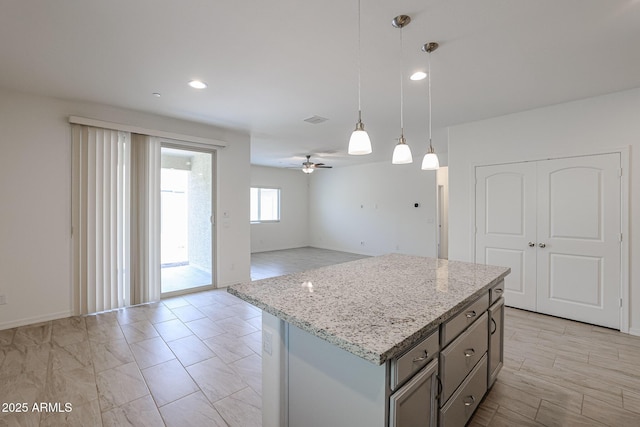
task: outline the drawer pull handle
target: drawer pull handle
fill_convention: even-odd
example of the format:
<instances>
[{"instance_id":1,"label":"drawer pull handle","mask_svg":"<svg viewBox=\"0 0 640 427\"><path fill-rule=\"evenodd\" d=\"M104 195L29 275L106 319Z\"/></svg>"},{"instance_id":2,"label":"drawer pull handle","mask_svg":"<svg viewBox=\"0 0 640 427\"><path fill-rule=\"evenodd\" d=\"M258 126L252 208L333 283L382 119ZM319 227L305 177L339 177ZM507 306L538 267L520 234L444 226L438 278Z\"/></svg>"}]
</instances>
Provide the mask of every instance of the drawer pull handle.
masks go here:
<instances>
[{"instance_id":1,"label":"drawer pull handle","mask_svg":"<svg viewBox=\"0 0 640 427\"><path fill-rule=\"evenodd\" d=\"M469 318L473 318L477 316L477 313L473 310L471 311L470 311L465 314L466 318L471 319Z\"/></svg>"},{"instance_id":2,"label":"drawer pull handle","mask_svg":"<svg viewBox=\"0 0 640 427\"><path fill-rule=\"evenodd\" d=\"M475 354L475 350L472 348L465 350L464 353L465 357L471 357Z\"/></svg>"},{"instance_id":3,"label":"drawer pull handle","mask_svg":"<svg viewBox=\"0 0 640 427\"><path fill-rule=\"evenodd\" d=\"M503 293L503 289L499 288L497 288L496 290L495 288L495 293L497 294L501 294Z\"/></svg>"},{"instance_id":4,"label":"drawer pull handle","mask_svg":"<svg viewBox=\"0 0 640 427\"><path fill-rule=\"evenodd\" d=\"M472 395L468 395L470 396L466 396L464 400L464 405L468 407L468 406L472 406L475 402L475 397Z\"/></svg>"},{"instance_id":5,"label":"drawer pull handle","mask_svg":"<svg viewBox=\"0 0 640 427\"><path fill-rule=\"evenodd\" d=\"M430 355L429 356L428 350L424 350L424 356L418 357L413 359L413 362L416 363L426 360Z\"/></svg>"}]
</instances>

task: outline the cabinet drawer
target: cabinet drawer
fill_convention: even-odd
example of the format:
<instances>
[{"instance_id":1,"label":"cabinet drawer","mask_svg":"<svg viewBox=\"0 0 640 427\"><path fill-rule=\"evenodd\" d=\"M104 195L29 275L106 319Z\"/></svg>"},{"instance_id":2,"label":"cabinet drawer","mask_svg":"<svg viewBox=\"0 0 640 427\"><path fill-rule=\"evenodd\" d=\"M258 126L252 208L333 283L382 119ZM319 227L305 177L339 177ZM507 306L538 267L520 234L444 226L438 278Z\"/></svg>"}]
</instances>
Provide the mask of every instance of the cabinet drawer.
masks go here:
<instances>
[{"instance_id":1,"label":"cabinet drawer","mask_svg":"<svg viewBox=\"0 0 640 427\"><path fill-rule=\"evenodd\" d=\"M392 390L416 373L438 354L439 346L439 333L437 330L421 341L401 356L395 358L391 361L390 386Z\"/></svg>"},{"instance_id":2,"label":"cabinet drawer","mask_svg":"<svg viewBox=\"0 0 640 427\"><path fill-rule=\"evenodd\" d=\"M455 316L444 323L442 329L443 348L450 342L472 323L479 318L481 314L487 310L489 306L489 292L486 292L483 296L468 306Z\"/></svg>"},{"instance_id":3,"label":"cabinet drawer","mask_svg":"<svg viewBox=\"0 0 640 427\"><path fill-rule=\"evenodd\" d=\"M492 305L501 298L504 294L504 279L497 284L493 286L490 290L490 305Z\"/></svg>"},{"instance_id":4,"label":"cabinet drawer","mask_svg":"<svg viewBox=\"0 0 640 427\"><path fill-rule=\"evenodd\" d=\"M449 426L453 427L464 426L471 416L479 404L487 389L487 356L485 355L472 371L457 391L445 406L440 410L440 421L439 426L444 427Z\"/></svg>"},{"instance_id":5,"label":"cabinet drawer","mask_svg":"<svg viewBox=\"0 0 640 427\"><path fill-rule=\"evenodd\" d=\"M488 315L485 311L477 321L453 342L440 353L441 367L443 386L441 405L446 402L467 375L474 367L487 351L488 343Z\"/></svg>"}]
</instances>

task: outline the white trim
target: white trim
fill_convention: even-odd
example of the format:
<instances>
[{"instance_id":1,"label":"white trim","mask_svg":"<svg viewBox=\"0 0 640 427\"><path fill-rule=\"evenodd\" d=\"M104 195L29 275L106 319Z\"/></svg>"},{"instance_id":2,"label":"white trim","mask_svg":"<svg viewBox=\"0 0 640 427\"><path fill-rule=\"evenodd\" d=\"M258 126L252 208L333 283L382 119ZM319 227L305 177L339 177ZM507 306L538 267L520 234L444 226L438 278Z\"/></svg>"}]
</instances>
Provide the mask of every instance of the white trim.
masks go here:
<instances>
[{"instance_id":1,"label":"white trim","mask_svg":"<svg viewBox=\"0 0 640 427\"><path fill-rule=\"evenodd\" d=\"M631 302L630 293L630 242L631 238L630 225L630 170L631 166L630 157L630 146L619 148L620 158L620 165L622 172L620 179L621 203L621 226L622 240L620 248L621 252L621 282L620 295L622 299L622 304L620 316L620 331L636 335L640 335L640 329L636 329L635 332L631 332L630 325L630 306Z\"/></svg>"},{"instance_id":2,"label":"white trim","mask_svg":"<svg viewBox=\"0 0 640 427\"><path fill-rule=\"evenodd\" d=\"M628 333L631 335L638 336L640 336L640 328L630 328Z\"/></svg>"},{"instance_id":3,"label":"white trim","mask_svg":"<svg viewBox=\"0 0 640 427\"><path fill-rule=\"evenodd\" d=\"M77 124L96 127L116 130L148 135L171 140L188 142L194 144L203 148L207 148L211 149L212 147L223 148L229 144L224 141L208 138L187 135L151 129L148 129L130 125L123 124L76 116L69 116L69 122L73 124Z\"/></svg>"},{"instance_id":4,"label":"white trim","mask_svg":"<svg viewBox=\"0 0 640 427\"><path fill-rule=\"evenodd\" d=\"M73 314L71 310L67 310L59 312L55 313L52 313L40 316L36 316L0 323L0 330L9 329L17 327L31 325L31 324L49 321L61 319L71 317Z\"/></svg>"}]
</instances>

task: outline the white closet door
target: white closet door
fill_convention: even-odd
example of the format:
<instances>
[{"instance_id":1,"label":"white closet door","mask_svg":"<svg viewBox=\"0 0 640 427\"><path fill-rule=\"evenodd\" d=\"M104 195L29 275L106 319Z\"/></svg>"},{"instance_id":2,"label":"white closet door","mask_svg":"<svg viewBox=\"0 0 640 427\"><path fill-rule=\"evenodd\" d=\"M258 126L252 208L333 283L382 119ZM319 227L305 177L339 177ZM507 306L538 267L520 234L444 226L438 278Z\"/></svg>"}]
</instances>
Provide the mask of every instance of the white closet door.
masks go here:
<instances>
[{"instance_id":1,"label":"white closet door","mask_svg":"<svg viewBox=\"0 0 640 427\"><path fill-rule=\"evenodd\" d=\"M618 153L538 162L537 281L537 311L572 319L620 329L620 157Z\"/></svg>"},{"instance_id":2,"label":"white closet door","mask_svg":"<svg viewBox=\"0 0 640 427\"><path fill-rule=\"evenodd\" d=\"M505 278L505 305L530 310L536 310L536 176L536 163L516 163L514 164L476 167L476 262L507 267L511 267L511 273Z\"/></svg>"}]
</instances>

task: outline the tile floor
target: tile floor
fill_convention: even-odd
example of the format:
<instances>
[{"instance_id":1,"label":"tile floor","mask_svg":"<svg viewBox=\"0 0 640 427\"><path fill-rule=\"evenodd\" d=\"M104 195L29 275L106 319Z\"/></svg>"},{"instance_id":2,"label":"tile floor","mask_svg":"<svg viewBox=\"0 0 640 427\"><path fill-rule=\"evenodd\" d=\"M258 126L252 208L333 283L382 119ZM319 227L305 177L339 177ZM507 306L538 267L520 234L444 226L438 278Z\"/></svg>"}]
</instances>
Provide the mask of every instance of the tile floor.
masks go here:
<instances>
[{"instance_id":1,"label":"tile floor","mask_svg":"<svg viewBox=\"0 0 640 427\"><path fill-rule=\"evenodd\" d=\"M197 293L158 302L90 316L69 318L0 331L0 403L28 402L29 410L25 413L0 412L0 426L191 426L261 426L261 320L260 311L222 290ZM73 411L41 413L32 411L32 405L39 402L70 403Z\"/></svg>"},{"instance_id":2,"label":"tile floor","mask_svg":"<svg viewBox=\"0 0 640 427\"><path fill-rule=\"evenodd\" d=\"M302 248L290 249L255 253L251 255L251 280L257 280L287 274L293 273L359 259L366 258L367 256L356 254L310 247L304 247Z\"/></svg>"},{"instance_id":3,"label":"tile floor","mask_svg":"<svg viewBox=\"0 0 640 427\"><path fill-rule=\"evenodd\" d=\"M261 318L258 310L221 289L167 299L161 302L90 316L69 318L0 331L0 404L27 402L28 412L0 412L0 426L230 426L249 427L261 425ZM640 339L607 329L519 310L507 308L505 316L505 365L493 387L470 422L470 426L640 426ZM32 405L40 402L72 405L72 412L34 412ZM300 268L303 261L291 262Z\"/></svg>"}]
</instances>

